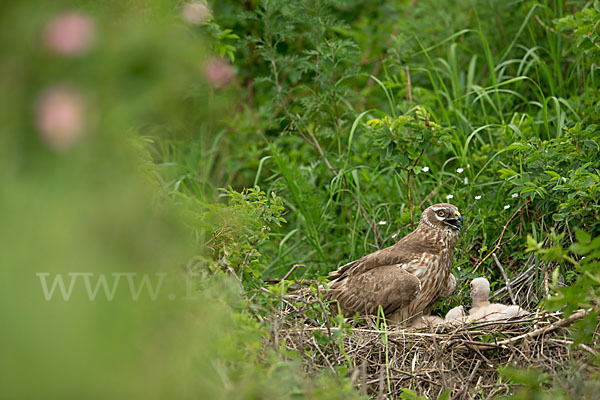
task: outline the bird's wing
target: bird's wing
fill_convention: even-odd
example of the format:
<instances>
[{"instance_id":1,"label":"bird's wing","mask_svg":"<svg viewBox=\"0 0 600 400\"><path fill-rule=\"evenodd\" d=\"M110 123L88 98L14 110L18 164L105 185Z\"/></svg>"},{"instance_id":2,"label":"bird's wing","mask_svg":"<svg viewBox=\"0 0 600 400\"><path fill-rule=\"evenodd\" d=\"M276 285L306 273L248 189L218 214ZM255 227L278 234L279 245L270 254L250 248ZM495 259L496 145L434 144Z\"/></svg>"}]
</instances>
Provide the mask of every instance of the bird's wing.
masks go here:
<instances>
[{"instance_id":1,"label":"bird's wing","mask_svg":"<svg viewBox=\"0 0 600 400\"><path fill-rule=\"evenodd\" d=\"M351 276L360 274L378 267L389 266L401 264L406 264L419 258L419 255L412 252L404 251L398 251L397 247L392 246L377 251L342 266L328 275L328 280L333 281L341 281Z\"/></svg>"},{"instance_id":2,"label":"bird's wing","mask_svg":"<svg viewBox=\"0 0 600 400\"><path fill-rule=\"evenodd\" d=\"M377 315L378 307L382 306L385 315L390 315L397 310L407 306L417 295L421 289L421 282L416 276L405 271L400 264L372 268L362 273L349 275L346 279L333 282L327 295L329 299L336 300L344 314L350 315L355 313Z\"/></svg>"}]
</instances>

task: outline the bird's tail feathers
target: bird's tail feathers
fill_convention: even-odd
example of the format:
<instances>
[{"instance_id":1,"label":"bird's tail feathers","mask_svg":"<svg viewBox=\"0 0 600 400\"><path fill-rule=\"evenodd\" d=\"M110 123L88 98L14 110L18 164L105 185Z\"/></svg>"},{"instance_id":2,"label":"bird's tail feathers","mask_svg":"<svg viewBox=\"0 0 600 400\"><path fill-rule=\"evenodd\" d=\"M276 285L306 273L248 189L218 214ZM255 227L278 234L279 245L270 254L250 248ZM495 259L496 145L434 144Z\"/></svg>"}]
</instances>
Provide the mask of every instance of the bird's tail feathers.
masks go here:
<instances>
[{"instance_id":1,"label":"bird's tail feathers","mask_svg":"<svg viewBox=\"0 0 600 400\"><path fill-rule=\"evenodd\" d=\"M328 280L333 281L343 277L348 270L353 267L356 263L356 261L353 261L340 267L336 270L330 272L327 277Z\"/></svg>"}]
</instances>

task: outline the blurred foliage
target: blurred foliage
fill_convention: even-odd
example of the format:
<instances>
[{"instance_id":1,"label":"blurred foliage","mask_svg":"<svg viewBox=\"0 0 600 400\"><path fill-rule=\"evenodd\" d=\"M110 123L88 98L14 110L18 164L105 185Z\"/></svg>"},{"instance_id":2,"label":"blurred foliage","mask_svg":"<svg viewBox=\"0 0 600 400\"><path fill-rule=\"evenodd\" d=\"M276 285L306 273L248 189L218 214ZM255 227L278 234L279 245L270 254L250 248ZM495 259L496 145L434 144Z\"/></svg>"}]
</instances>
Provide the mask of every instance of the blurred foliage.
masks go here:
<instances>
[{"instance_id":1,"label":"blurred foliage","mask_svg":"<svg viewBox=\"0 0 600 400\"><path fill-rule=\"evenodd\" d=\"M175 195L163 173L169 166L156 165L155 150L172 142L193 141L201 128L214 123L229 113L229 89L217 87L203 68L211 53L206 48L206 37L182 18L180 6L171 1L48 2L0 3L0 41L5 52L0 64L0 84L8 95L0 98L1 129L0 142L0 239L3 243L0 312L6 322L0 334L0 398L289 398L294 397L351 398L355 395L346 378L324 374L309 379L293 356L282 358L261 346L268 330L248 312L241 288L225 274L207 274L213 257L217 263L229 248L231 259L248 258L245 275L255 276L261 269L254 246L266 241L272 226L283 222L281 200L271 191L268 196L259 190L225 191L233 206L202 213L205 218L223 218L213 223L236 234L237 242L219 238L212 254L200 233L208 230L206 221L191 219L190 209L199 217L196 198Z\"/></svg>"},{"instance_id":2,"label":"blurred foliage","mask_svg":"<svg viewBox=\"0 0 600 400\"><path fill-rule=\"evenodd\" d=\"M600 56L600 49L597 44L600 40L600 34L597 28L600 21L600 2L595 0L592 5L574 13L574 14L566 16L558 20L557 25L558 29L573 30L573 34L576 39L575 42L577 51L586 55L590 55L596 59Z\"/></svg>"},{"instance_id":3,"label":"blurred foliage","mask_svg":"<svg viewBox=\"0 0 600 400\"><path fill-rule=\"evenodd\" d=\"M196 198L187 196L178 192L173 193L177 199L182 200L181 204L185 207L187 224L192 227L199 246L205 250L201 267L202 271L212 273L220 272L230 273L243 282L247 289L260 287L262 283L262 273L266 266L259 250L269 240L272 229L286 222L283 217L284 211L281 199L272 191L268 197L259 187L237 192L230 188L221 192L229 199L229 205L205 203Z\"/></svg>"},{"instance_id":4,"label":"blurred foliage","mask_svg":"<svg viewBox=\"0 0 600 400\"><path fill-rule=\"evenodd\" d=\"M261 315L279 304L276 296L296 279L319 279L342 263L391 244L412 230L424 206L443 201L458 205L467 219L454 262L460 287L475 275L485 275L496 285L500 277L488 254L495 249L511 278L522 271L530 250L535 266L535 302L546 298L543 275L554 270L549 308L571 311L579 307L596 307L599 216L600 167L598 2L549 0L499 2L487 1L229 0L208 3L167 0L31 2L0 2L0 88L11 95L0 96L0 210L4 273L0 311L8 322L1 334L0 390L5 397L73 397L344 398L357 396L343 371L308 378L295 355L267 348L273 326ZM37 273L49 273L48 278L76 272L113 277L120 273L149 274L151 283L167 274L157 299L142 296L137 302L118 290L115 299L87 301L78 275L72 300L45 300ZM525 387L523 396L536 395L553 383L522 371L509 378ZM595 314L581 323L575 341L586 341L596 325ZM466 301L466 291L459 291L436 309L439 313ZM326 310L314 309L306 317L327 320ZM337 347L340 338L314 337ZM329 322L347 328L340 318ZM404 399L420 396L407 390ZM281 281L269 287L264 280Z\"/></svg>"},{"instance_id":5,"label":"blurred foliage","mask_svg":"<svg viewBox=\"0 0 600 400\"><path fill-rule=\"evenodd\" d=\"M551 234L553 246L545 248L541 243L537 243L529 235L527 251L534 251L541 255L544 260L553 261L559 264L552 274L552 290L556 293L545 302L547 310L564 310L568 316L577 309L588 309L592 311L581 321L577 322L574 337L575 344L582 342L591 343L597 326L600 291L600 236L592 239L591 235L581 230L575 232L576 241L566 249L562 247L563 235ZM558 278L561 270L566 268L572 268L575 276L573 283L567 286L561 285Z\"/></svg>"},{"instance_id":6,"label":"blurred foliage","mask_svg":"<svg viewBox=\"0 0 600 400\"><path fill-rule=\"evenodd\" d=\"M576 399L593 399L597 397L597 392L599 388L599 383L597 377L588 378L586 371L574 366L565 369L568 373L553 376L538 369L531 368L527 369L520 369L508 366L500 369L502 380L510 382L515 388L513 392L508 396L499 397L500 399L539 400L549 400L554 399L559 400Z\"/></svg>"}]
</instances>

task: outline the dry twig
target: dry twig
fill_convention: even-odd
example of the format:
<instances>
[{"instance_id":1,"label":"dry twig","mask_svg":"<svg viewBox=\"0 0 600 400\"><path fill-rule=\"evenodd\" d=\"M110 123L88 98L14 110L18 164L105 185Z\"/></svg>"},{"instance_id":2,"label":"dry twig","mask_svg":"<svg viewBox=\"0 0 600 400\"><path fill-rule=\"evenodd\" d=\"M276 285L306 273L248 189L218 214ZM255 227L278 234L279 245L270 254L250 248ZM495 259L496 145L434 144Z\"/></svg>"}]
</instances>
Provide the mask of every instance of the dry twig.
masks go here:
<instances>
[{"instance_id":1,"label":"dry twig","mask_svg":"<svg viewBox=\"0 0 600 400\"><path fill-rule=\"evenodd\" d=\"M516 210L507 221L504 226L502 230L496 245L495 246L490 253L489 253L474 267L472 272L475 273L479 266L493 254L494 254L500 246L502 242L502 239L505 233L507 228L510 223L514 218L526 205L530 203L530 200L528 200Z\"/></svg>"},{"instance_id":2,"label":"dry twig","mask_svg":"<svg viewBox=\"0 0 600 400\"><path fill-rule=\"evenodd\" d=\"M348 322L354 325L334 326L322 313L323 308L328 306L311 290L299 290L287 294L279 313L274 312L278 319L278 343L298 352L308 373L313 374L322 370L339 371L338 365L347 368L354 384L360 386L360 390L374 398L378 396L398 398L404 388L409 388L422 396L437 398L444 390L450 390L452 399L470 399L491 398L508 391L510 387L499 383L498 367L507 364L538 368L551 374L556 374L573 360L587 360L597 352L600 335L594 335L594 343L586 348L579 346L573 347L564 330L588 313L583 309L564 319L561 312L532 314L509 320L497 321L488 321L459 326L437 326L433 331L408 329L398 326L389 326L387 331L388 361L383 358L387 348L381 339L382 330L376 328L372 318L367 317L361 322ZM389 380L390 390L388 394L386 367L390 372ZM320 316L317 321L306 317L316 313Z\"/></svg>"},{"instance_id":3,"label":"dry twig","mask_svg":"<svg viewBox=\"0 0 600 400\"><path fill-rule=\"evenodd\" d=\"M496 264L500 270L503 277L505 281L506 287L507 289L513 305L517 305L514 294L512 290L511 284L505 271L502 265L497 257L495 253L492 256Z\"/></svg>"}]
</instances>

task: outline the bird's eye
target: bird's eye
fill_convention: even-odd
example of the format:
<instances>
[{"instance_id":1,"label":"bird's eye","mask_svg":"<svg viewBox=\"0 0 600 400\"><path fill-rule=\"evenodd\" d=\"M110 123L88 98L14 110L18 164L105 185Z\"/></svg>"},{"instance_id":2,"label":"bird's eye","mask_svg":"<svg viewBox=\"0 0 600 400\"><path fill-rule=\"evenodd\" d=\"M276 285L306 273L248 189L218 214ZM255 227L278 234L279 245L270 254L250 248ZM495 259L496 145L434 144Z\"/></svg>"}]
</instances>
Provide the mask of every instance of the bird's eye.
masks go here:
<instances>
[{"instance_id":1,"label":"bird's eye","mask_svg":"<svg viewBox=\"0 0 600 400\"><path fill-rule=\"evenodd\" d=\"M437 213L438 216L443 217L445 214L443 210L438 210Z\"/></svg>"}]
</instances>

